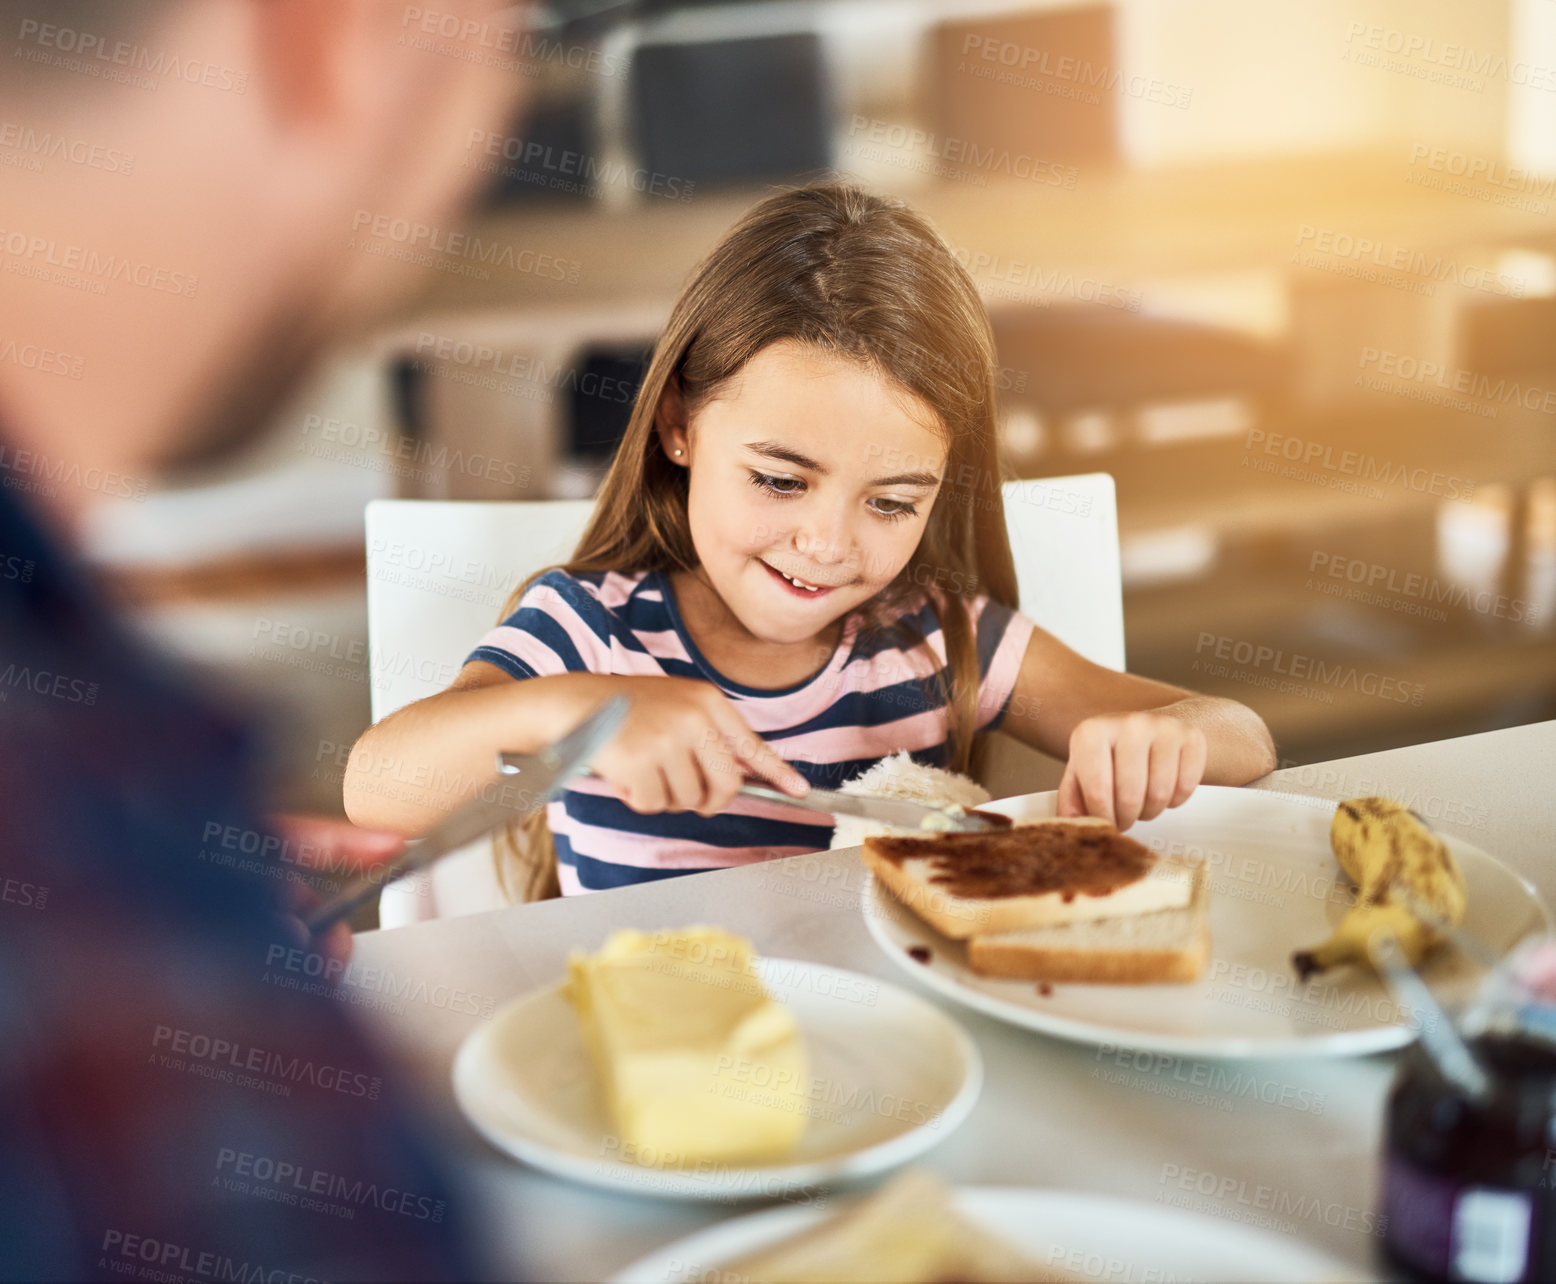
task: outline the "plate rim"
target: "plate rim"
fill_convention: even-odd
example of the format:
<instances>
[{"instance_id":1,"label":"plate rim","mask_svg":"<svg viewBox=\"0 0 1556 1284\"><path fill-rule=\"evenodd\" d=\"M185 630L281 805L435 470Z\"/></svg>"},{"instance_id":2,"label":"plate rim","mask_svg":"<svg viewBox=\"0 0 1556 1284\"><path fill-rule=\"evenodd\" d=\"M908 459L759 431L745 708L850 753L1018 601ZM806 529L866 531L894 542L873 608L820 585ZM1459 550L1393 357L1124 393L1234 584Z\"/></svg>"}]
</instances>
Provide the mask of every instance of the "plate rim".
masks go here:
<instances>
[{"instance_id":1,"label":"plate rim","mask_svg":"<svg viewBox=\"0 0 1556 1284\"><path fill-rule=\"evenodd\" d=\"M775 956L757 956L757 966L785 964L811 971L824 968L834 975L866 982L890 991L931 1020L941 1023L962 1067L962 1077L944 1108L925 1122L866 1147L819 1160L766 1167L720 1167L717 1178L631 1164L624 1161L583 1158L504 1131L484 1113L470 1080L502 1016L555 996L567 982L564 976L514 997L466 1035L456 1052L450 1074L455 1102L467 1123L497 1151L538 1171L599 1188L647 1197L719 1202L742 1199L780 1198L797 1190L848 1183L895 1169L941 1144L967 1120L981 1096L985 1078L983 1056L977 1043L956 1016L908 988L878 977L814 961ZM760 1183L756 1191L741 1181Z\"/></svg>"},{"instance_id":2,"label":"plate rim","mask_svg":"<svg viewBox=\"0 0 1556 1284\"><path fill-rule=\"evenodd\" d=\"M1400 1050L1415 1041L1416 1033L1407 1026L1392 1024L1319 1034L1262 1039L1244 1036L1209 1038L1140 1032L1028 1008L979 991L914 960L885 936L880 922L885 904L900 903L867 867L859 898L867 932L876 945L903 970L937 993L995 1020L1086 1046L1112 1046L1175 1056L1223 1060L1286 1058L1330 1059L1356 1057ZM1436 830L1458 857L1459 849L1472 851L1515 881L1528 897L1549 932L1553 921L1540 893L1523 875L1472 842ZM1195 792L1252 797L1271 795L1278 800L1302 800L1311 796L1237 786L1200 785ZM1057 796L1057 789L1009 796L981 805L992 811L1014 802ZM1344 800L1316 800L1332 807Z\"/></svg>"},{"instance_id":3,"label":"plate rim","mask_svg":"<svg viewBox=\"0 0 1556 1284\"><path fill-rule=\"evenodd\" d=\"M964 1201L1017 1199L1056 1203L1055 1217L1079 1207L1100 1206L1096 1212L1125 1219L1145 1213L1187 1223L1185 1230L1196 1229L1206 1238L1224 1239L1228 1232L1225 1219L1140 1198L1051 1186L951 1183L959 1211L974 1216ZM728 1264L728 1258L697 1261L698 1243L705 1240L719 1241L741 1227L752 1227L764 1222L793 1224L785 1233L797 1234L830 1215L831 1210L809 1206L775 1205L732 1216L678 1238L636 1258L606 1277L604 1284L642 1284L650 1280L664 1284L668 1262L687 1257L704 1271L719 1272ZM1249 1238L1294 1246L1316 1266L1322 1265L1326 1275L1322 1278L1380 1280L1376 1272L1359 1278L1350 1264L1309 1241L1282 1236L1258 1227L1234 1224L1230 1229ZM758 1244L739 1251L756 1251Z\"/></svg>"}]
</instances>

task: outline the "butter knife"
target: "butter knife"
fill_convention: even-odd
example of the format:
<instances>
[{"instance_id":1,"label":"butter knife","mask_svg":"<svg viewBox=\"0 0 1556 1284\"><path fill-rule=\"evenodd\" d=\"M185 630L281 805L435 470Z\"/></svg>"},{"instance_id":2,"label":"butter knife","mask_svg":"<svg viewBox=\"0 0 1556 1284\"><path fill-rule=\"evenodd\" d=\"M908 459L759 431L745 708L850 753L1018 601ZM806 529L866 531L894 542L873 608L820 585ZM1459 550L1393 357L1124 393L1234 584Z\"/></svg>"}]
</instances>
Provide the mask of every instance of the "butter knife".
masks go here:
<instances>
[{"instance_id":1,"label":"butter knife","mask_svg":"<svg viewBox=\"0 0 1556 1284\"><path fill-rule=\"evenodd\" d=\"M859 796L812 787L803 797L798 798L769 787L749 782L740 787L739 795L753 800L779 804L809 810L832 817L843 815L865 819L895 828L925 832L984 832L1004 827L952 806L928 806L906 800ZM516 755L499 755L499 763L515 759Z\"/></svg>"},{"instance_id":2,"label":"butter knife","mask_svg":"<svg viewBox=\"0 0 1556 1284\"><path fill-rule=\"evenodd\" d=\"M388 883L415 871L540 808L561 785L587 768L590 759L615 735L629 708L628 697L613 697L561 739L533 756L501 752L497 758L500 775L492 782L496 787L493 797L479 797L451 813L389 863L371 869L303 919L305 928L314 937L371 899Z\"/></svg>"},{"instance_id":3,"label":"butter knife","mask_svg":"<svg viewBox=\"0 0 1556 1284\"><path fill-rule=\"evenodd\" d=\"M865 819L896 828L928 832L986 832L998 827L992 822L954 806L929 806L905 800L852 795L843 792L812 788L802 797L797 798L772 788L749 783L741 787L740 797L812 810L835 817L841 815Z\"/></svg>"}]
</instances>

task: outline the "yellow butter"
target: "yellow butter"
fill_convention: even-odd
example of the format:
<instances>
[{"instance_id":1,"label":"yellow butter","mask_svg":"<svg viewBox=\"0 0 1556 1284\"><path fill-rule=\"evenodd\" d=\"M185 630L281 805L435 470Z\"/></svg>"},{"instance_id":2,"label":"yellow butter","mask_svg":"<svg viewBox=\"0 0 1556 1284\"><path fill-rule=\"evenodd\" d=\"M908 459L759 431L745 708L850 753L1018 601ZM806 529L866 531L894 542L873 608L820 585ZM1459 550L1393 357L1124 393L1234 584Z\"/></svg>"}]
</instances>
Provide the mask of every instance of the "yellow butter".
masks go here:
<instances>
[{"instance_id":1,"label":"yellow butter","mask_svg":"<svg viewBox=\"0 0 1556 1284\"><path fill-rule=\"evenodd\" d=\"M696 926L672 932L616 931L597 954L572 953L566 994L577 1012L616 1133L617 1158L662 1168L700 1161L757 1161L784 1156L800 1140L806 1125L808 1058L794 1015L770 996L754 968L751 943L719 928Z\"/></svg>"}]
</instances>

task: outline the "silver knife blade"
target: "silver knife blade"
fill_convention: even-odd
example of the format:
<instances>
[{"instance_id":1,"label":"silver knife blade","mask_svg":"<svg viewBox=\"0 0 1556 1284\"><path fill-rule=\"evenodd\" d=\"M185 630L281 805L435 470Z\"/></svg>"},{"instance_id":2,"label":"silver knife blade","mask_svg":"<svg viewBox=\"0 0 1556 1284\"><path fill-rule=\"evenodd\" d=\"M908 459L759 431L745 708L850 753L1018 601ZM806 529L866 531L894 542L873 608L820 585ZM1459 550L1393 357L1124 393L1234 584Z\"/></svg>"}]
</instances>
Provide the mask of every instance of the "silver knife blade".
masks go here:
<instances>
[{"instance_id":1,"label":"silver knife blade","mask_svg":"<svg viewBox=\"0 0 1556 1284\"><path fill-rule=\"evenodd\" d=\"M817 811L833 816L844 815L866 819L897 828L922 831L983 832L996 828L993 823L973 814L959 814L947 807L929 806L905 800L858 796L835 791L813 788L803 797L798 798L761 785L747 784L740 789L740 796Z\"/></svg>"},{"instance_id":2,"label":"silver knife blade","mask_svg":"<svg viewBox=\"0 0 1556 1284\"><path fill-rule=\"evenodd\" d=\"M435 824L427 833L390 862L377 866L353 881L303 920L309 934L316 935L359 907L389 883L419 869L538 809L563 782L587 768L588 762L618 730L631 704L626 696L616 696L603 705L560 740L532 756L500 752L498 786L495 798L478 797ZM520 775L516 783L503 776Z\"/></svg>"}]
</instances>

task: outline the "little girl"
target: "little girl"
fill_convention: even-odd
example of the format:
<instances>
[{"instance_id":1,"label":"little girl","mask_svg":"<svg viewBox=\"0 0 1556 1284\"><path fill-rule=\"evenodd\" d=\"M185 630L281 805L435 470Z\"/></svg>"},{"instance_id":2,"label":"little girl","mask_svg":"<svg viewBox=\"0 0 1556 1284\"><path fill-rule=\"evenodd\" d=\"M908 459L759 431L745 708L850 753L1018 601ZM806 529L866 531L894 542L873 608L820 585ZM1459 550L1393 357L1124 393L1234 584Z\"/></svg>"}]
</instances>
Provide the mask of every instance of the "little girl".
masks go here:
<instances>
[{"instance_id":1,"label":"little girl","mask_svg":"<svg viewBox=\"0 0 1556 1284\"><path fill-rule=\"evenodd\" d=\"M1068 763L1059 791L1060 815L1102 815L1123 828L1183 802L1201 781L1238 785L1274 769L1274 749L1261 719L1246 707L1093 665L1018 613L996 453L995 354L987 316L971 279L928 223L901 204L832 182L772 195L750 210L697 269L672 309L588 528L571 560L522 584L448 690L397 712L365 733L355 751L425 767L441 781L487 779L496 750L532 751L559 737L614 693L632 697L625 727L547 812L562 892L577 893L826 848L832 825L800 810L734 799L743 778L757 776L798 797L810 786L835 787L900 748L924 763L967 771L975 733L998 727ZM348 765L345 806L357 823L419 834L461 800L453 786L434 806L373 793Z\"/></svg>"}]
</instances>

